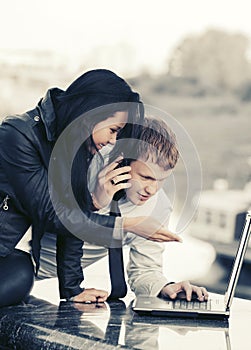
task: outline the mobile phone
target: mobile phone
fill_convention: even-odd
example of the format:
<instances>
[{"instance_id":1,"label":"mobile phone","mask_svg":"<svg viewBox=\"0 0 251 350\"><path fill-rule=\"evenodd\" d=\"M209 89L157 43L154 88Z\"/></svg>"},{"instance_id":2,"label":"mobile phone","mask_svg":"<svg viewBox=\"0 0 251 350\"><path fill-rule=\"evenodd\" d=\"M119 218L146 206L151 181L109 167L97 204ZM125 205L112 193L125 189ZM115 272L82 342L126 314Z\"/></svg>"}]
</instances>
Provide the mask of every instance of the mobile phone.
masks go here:
<instances>
[{"instance_id":1,"label":"mobile phone","mask_svg":"<svg viewBox=\"0 0 251 350\"><path fill-rule=\"evenodd\" d=\"M130 164L130 160L127 158L123 158L122 160L118 162L118 164L115 169L121 168L127 166L131 165ZM124 180L119 182L117 183L125 183L129 180ZM123 173L120 175L125 174L127 173Z\"/></svg>"}]
</instances>

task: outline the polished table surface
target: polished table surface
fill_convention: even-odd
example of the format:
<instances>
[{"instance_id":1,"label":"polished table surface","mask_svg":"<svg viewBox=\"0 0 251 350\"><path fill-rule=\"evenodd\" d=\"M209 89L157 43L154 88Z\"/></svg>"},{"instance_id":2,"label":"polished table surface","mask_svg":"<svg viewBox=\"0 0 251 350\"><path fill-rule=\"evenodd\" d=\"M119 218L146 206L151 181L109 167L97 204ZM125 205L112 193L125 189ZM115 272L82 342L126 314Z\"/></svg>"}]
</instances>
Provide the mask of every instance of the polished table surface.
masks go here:
<instances>
[{"instance_id":1,"label":"polished table surface","mask_svg":"<svg viewBox=\"0 0 251 350\"><path fill-rule=\"evenodd\" d=\"M205 321L173 319L145 316L140 316L132 311L131 305L134 295L130 290L126 298L120 301L101 304L80 304L60 301L58 293L58 282L57 277L35 282L30 298L27 304L5 308L0 308L0 349L20 349L31 350L58 349L62 350L83 349L112 349L119 348L153 350L170 349L217 350L249 348L251 335L250 325L251 317L251 300L247 300L235 298L232 305L229 322L215 321ZM109 291L110 286L108 265L107 261L101 259L98 263L92 265L85 269L85 288L93 287Z\"/></svg>"},{"instance_id":2,"label":"polished table surface","mask_svg":"<svg viewBox=\"0 0 251 350\"><path fill-rule=\"evenodd\" d=\"M39 349L112 349L117 348L140 349L204 349L233 349L248 348L250 341L251 301L235 298L232 307L229 322L170 319L163 317L141 316L133 312L131 308L132 294L125 299L102 304L80 304L68 302L60 302L44 300L35 296L31 296L27 304L9 307L0 309L0 349L24 349L28 350Z\"/></svg>"}]
</instances>

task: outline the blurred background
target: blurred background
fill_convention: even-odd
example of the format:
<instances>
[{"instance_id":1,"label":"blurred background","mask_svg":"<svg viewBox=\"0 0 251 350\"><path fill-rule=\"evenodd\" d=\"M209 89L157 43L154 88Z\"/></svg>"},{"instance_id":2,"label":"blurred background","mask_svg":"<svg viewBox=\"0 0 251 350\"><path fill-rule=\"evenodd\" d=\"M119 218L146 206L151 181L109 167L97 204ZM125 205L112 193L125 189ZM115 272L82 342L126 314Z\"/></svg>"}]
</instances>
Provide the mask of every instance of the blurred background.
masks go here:
<instances>
[{"instance_id":1,"label":"blurred background","mask_svg":"<svg viewBox=\"0 0 251 350\"><path fill-rule=\"evenodd\" d=\"M144 102L167 112L182 124L191 137L200 156L203 175L203 188L197 213L188 228L183 251L173 246L167 247L167 272L175 278L189 278L198 283L204 283L211 291L224 292L240 234L245 212L251 205L251 136L250 132L251 94L251 24L247 1L230 2L226 0L208 1L191 0L187 2L179 0L173 1L157 0L153 1L129 0L123 2L112 0L101 1L65 0L9 0L1 3L0 38L0 118L12 113L21 113L34 107L48 88L57 86L64 89L78 76L89 69L107 68L124 77L141 96ZM251 243L247 253L237 292L238 296L251 298ZM177 197L175 207L177 213L182 206L182 197L187 185L183 167L178 165L175 174Z\"/></svg>"}]
</instances>

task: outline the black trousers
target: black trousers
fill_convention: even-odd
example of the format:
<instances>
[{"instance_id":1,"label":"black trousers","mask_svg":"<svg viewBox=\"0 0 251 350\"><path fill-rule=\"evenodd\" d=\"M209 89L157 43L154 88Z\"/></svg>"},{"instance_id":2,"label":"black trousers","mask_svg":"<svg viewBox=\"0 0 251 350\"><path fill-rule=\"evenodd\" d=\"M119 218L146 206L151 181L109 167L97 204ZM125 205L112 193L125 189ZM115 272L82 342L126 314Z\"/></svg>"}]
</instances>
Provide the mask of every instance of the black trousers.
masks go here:
<instances>
[{"instance_id":1,"label":"black trousers","mask_svg":"<svg viewBox=\"0 0 251 350\"><path fill-rule=\"evenodd\" d=\"M12 253L5 257L0 257L0 307L14 305L24 301L29 294L32 288L34 280L34 268L30 254L20 250L15 249Z\"/></svg>"}]
</instances>

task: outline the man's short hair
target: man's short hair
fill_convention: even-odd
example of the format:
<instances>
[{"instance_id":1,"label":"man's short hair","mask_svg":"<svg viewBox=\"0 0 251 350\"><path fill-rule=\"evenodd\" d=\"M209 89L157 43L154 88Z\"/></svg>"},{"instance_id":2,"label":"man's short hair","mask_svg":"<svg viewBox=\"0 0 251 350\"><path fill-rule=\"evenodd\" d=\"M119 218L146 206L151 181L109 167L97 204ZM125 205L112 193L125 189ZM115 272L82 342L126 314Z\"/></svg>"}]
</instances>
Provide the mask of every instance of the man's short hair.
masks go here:
<instances>
[{"instance_id":1,"label":"man's short hair","mask_svg":"<svg viewBox=\"0 0 251 350\"><path fill-rule=\"evenodd\" d=\"M123 166L128 165L132 162L139 159L145 161L149 160L158 165L165 170L173 169L178 161L179 155L176 138L174 133L163 120L150 117L145 117L143 125L139 125L135 128L135 132L132 138L128 139L123 142L118 141L109 156L110 158L110 162L114 161L118 155L123 154L124 158L121 162L119 166Z\"/></svg>"},{"instance_id":2,"label":"man's short hair","mask_svg":"<svg viewBox=\"0 0 251 350\"><path fill-rule=\"evenodd\" d=\"M137 139L137 145L135 148L135 160L140 159L144 161L149 160L157 164L165 170L172 169L174 168L177 162L179 157L179 153L177 145L176 137L174 133L167 125L163 120L149 117L146 117L143 126L140 128Z\"/></svg>"}]
</instances>

